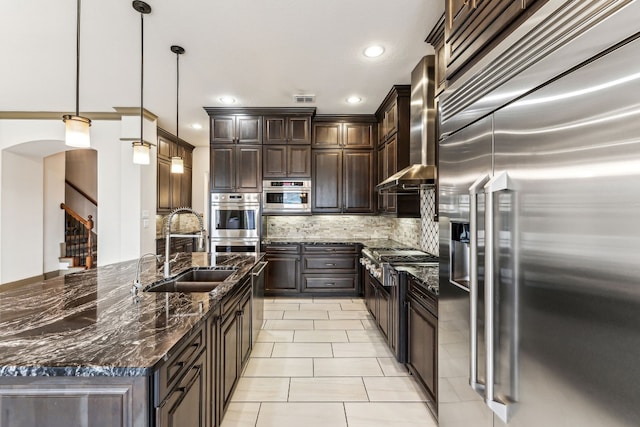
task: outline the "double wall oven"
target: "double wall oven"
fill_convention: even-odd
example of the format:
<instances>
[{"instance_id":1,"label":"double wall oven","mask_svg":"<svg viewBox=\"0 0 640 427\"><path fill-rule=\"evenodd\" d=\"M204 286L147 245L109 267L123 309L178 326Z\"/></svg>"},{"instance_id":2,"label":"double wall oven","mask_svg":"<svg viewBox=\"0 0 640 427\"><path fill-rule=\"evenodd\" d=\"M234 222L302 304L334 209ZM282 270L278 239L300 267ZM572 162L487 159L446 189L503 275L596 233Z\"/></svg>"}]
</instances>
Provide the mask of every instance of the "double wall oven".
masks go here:
<instances>
[{"instance_id":1,"label":"double wall oven","mask_svg":"<svg viewBox=\"0 0 640 427\"><path fill-rule=\"evenodd\" d=\"M242 253L254 253L259 251L261 215L260 193L211 193L211 234L211 253L225 253L229 252Z\"/></svg>"}]
</instances>

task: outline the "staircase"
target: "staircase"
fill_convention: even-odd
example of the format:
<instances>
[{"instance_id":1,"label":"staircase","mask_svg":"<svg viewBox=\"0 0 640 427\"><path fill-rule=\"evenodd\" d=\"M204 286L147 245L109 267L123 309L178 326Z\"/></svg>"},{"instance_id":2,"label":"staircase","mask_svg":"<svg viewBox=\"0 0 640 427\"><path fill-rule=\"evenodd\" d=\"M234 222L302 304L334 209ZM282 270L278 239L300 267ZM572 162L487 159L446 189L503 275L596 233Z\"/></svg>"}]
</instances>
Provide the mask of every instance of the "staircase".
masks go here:
<instances>
[{"instance_id":1,"label":"staircase","mask_svg":"<svg viewBox=\"0 0 640 427\"><path fill-rule=\"evenodd\" d=\"M81 217L81 216L62 202L60 206L65 212L65 241L61 246L61 257L59 258L61 274L67 274L73 272L95 267L97 258L97 236L93 231L93 220L90 214L87 219Z\"/></svg>"}]
</instances>

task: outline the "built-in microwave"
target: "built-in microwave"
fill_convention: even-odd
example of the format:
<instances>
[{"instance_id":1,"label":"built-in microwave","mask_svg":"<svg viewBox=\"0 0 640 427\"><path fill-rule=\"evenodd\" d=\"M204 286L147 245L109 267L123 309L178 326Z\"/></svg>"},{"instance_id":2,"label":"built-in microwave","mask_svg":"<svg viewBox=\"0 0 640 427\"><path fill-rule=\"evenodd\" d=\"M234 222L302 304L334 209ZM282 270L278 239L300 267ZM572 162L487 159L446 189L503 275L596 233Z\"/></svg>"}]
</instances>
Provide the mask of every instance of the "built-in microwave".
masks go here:
<instances>
[{"instance_id":1,"label":"built-in microwave","mask_svg":"<svg viewBox=\"0 0 640 427\"><path fill-rule=\"evenodd\" d=\"M311 213L311 180L295 180L283 181L269 180L263 182L262 212L267 215L280 214L307 214Z\"/></svg>"}]
</instances>

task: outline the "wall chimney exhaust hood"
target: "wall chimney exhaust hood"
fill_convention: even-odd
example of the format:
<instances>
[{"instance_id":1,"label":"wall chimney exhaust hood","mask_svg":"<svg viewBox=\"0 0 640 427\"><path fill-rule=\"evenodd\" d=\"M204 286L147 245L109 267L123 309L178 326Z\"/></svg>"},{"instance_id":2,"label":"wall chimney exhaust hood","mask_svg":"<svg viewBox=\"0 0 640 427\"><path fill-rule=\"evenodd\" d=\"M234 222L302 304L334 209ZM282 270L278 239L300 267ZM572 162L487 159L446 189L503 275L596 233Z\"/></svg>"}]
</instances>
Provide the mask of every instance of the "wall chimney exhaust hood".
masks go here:
<instances>
[{"instance_id":1,"label":"wall chimney exhaust hood","mask_svg":"<svg viewBox=\"0 0 640 427\"><path fill-rule=\"evenodd\" d=\"M435 127L436 113L434 104L435 92L435 62L433 54L422 58L412 72L411 77L410 131L410 165L391 176L376 186L377 191L383 193L401 193L418 192L422 186L435 186L437 179L437 172L435 155L436 151L436 131Z\"/></svg>"}]
</instances>

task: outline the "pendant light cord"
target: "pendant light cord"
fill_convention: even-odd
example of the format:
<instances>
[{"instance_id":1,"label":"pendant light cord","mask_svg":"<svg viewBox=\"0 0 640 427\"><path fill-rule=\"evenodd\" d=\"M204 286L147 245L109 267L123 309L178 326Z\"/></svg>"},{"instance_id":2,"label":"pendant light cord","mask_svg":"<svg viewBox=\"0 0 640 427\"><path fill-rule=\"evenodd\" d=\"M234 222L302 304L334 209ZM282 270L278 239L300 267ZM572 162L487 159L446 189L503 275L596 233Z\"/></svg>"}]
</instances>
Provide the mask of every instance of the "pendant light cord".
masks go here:
<instances>
[{"instance_id":1,"label":"pendant light cord","mask_svg":"<svg viewBox=\"0 0 640 427\"><path fill-rule=\"evenodd\" d=\"M179 145L179 61L180 53L176 53L176 138Z\"/></svg>"},{"instance_id":2,"label":"pendant light cord","mask_svg":"<svg viewBox=\"0 0 640 427\"><path fill-rule=\"evenodd\" d=\"M143 112L143 105L144 65L144 14L140 12L141 22L141 73L140 96L140 143L144 146L143 129L143 123L144 119Z\"/></svg>"},{"instance_id":3,"label":"pendant light cord","mask_svg":"<svg viewBox=\"0 0 640 427\"><path fill-rule=\"evenodd\" d=\"M77 16L76 31L77 29L76 38L76 108L75 115L79 117L79 90L80 68L80 28L81 6L81 0L77 0Z\"/></svg>"}]
</instances>

